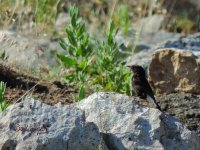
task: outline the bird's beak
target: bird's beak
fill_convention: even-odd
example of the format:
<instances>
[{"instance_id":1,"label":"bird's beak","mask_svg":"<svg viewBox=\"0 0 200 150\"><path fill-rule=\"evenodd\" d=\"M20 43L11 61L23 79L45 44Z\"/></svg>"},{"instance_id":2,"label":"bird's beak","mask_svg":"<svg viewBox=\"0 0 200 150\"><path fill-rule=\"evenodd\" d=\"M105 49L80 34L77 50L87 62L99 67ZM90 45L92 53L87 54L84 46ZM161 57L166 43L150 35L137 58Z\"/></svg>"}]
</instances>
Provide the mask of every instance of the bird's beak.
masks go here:
<instances>
[{"instance_id":1,"label":"bird's beak","mask_svg":"<svg viewBox=\"0 0 200 150\"><path fill-rule=\"evenodd\" d=\"M127 65L126 67L131 68L131 65Z\"/></svg>"}]
</instances>

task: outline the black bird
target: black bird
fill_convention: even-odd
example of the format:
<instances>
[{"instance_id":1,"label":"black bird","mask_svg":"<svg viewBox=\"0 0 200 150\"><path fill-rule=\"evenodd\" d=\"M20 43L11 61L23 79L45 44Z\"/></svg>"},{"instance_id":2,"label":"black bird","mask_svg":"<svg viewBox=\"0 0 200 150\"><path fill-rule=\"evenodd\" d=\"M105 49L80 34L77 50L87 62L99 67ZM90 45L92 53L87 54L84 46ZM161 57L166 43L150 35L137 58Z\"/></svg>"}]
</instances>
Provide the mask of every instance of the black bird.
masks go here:
<instances>
[{"instance_id":1,"label":"black bird","mask_svg":"<svg viewBox=\"0 0 200 150\"><path fill-rule=\"evenodd\" d=\"M137 65L131 65L133 66L128 66L132 71L133 72L132 81L132 87L134 91L139 98L148 100L149 102L154 104L158 110L159 108L160 112L161 110L160 106L156 103L154 95L152 90L146 78L146 74L145 71L141 66Z\"/></svg>"}]
</instances>

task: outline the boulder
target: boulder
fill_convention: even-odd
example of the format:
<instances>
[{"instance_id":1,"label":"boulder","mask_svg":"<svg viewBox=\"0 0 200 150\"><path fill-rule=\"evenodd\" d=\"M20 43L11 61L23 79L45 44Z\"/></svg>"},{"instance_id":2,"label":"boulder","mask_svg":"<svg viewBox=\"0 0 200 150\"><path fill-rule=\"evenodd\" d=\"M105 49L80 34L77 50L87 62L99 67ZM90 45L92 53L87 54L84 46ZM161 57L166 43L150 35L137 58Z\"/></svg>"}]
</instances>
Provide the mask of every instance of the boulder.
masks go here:
<instances>
[{"instance_id":1,"label":"boulder","mask_svg":"<svg viewBox=\"0 0 200 150\"><path fill-rule=\"evenodd\" d=\"M199 78L200 72L200 58L196 56L191 52L177 49L170 48L162 49L155 51L153 55L152 54L152 59L149 66L149 80L156 91L157 94L167 94L176 92L180 92L193 93L200 94L200 76Z\"/></svg>"},{"instance_id":2,"label":"boulder","mask_svg":"<svg viewBox=\"0 0 200 150\"><path fill-rule=\"evenodd\" d=\"M195 149L200 149L200 140L196 133L187 129L186 127L175 118L169 115L163 113L156 109L147 107L139 104L134 97L129 97L124 95L111 93L96 93L81 101L81 102L66 106L62 106L58 104L54 106L50 106L42 103L31 98L27 98L22 102L9 106L5 111L0 114L0 147L2 150L11 149L21 150L25 149L50 150L60 150L65 149L72 150L76 149L83 150L87 149L92 150L101 149L105 150L110 149L122 150L129 149L159 149L168 150L175 149L180 150Z\"/></svg>"},{"instance_id":3,"label":"boulder","mask_svg":"<svg viewBox=\"0 0 200 150\"><path fill-rule=\"evenodd\" d=\"M27 149L38 150L76 150L97 149L100 145L103 149L107 149L97 127L94 123L90 122L86 122L84 118L84 111L72 106L52 106L42 103L31 98L27 98L26 100L16 104L9 106L4 112L0 114L0 150L8 150L6 149L15 150L29 150Z\"/></svg>"},{"instance_id":4,"label":"boulder","mask_svg":"<svg viewBox=\"0 0 200 150\"><path fill-rule=\"evenodd\" d=\"M103 133L105 142L109 149L143 149L164 149L168 150L175 149L198 149L199 145L199 138L195 135L193 136L194 133L185 128L186 127L173 117L166 114L161 113L158 109L150 108L140 105L136 102L134 98L118 94L100 93L96 93L86 99L78 104L78 107L85 110L86 117L86 121L90 122L94 122L99 128L100 132ZM193 143L195 145L190 145Z\"/></svg>"}]
</instances>

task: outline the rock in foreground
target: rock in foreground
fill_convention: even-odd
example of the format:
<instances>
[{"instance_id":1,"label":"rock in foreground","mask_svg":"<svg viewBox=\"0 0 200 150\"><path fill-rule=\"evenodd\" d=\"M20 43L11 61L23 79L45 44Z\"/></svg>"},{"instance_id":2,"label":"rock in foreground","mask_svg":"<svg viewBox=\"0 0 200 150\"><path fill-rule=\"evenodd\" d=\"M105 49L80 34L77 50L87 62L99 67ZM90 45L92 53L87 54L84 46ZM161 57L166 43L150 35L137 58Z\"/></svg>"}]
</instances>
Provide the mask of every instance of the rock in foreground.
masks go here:
<instances>
[{"instance_id":1,"label":"rock in foreground","mask_svg":"<svg viewBox=\"0 0 200 150\"><path fill-rule=\"evenodd\" d=\"M162 149L169 150L174 149L179 150L196 149L200 149L200 140L196 133L189 131L185 126L169 115L163 114L158 110L153 108L148 108L137 103L134 99L124 95L108 93L95 93L84 100L78 103L67 106L50 106L34 100L32 99L27 99L20 103L10 106L7 110L0 114L0 148L4 150L9 149L24 150L22 149L53 150L60 150L64 149L73 150L82 150L111 149L115 150L136 149Z\"/></svg>"},{"instance_id":2,"label":"rock in foreground","mask_svg":"<svg viewBox=\"0 0 200 150\"><path fill-rule=\"evenodd\" d=\"M36 101L32 99L27 99L20 103L11 106L4 112L0 114L0 149L3 150L38 150L80 150L97 149L100 144L104 150L106 147L101 137L97 127L94 123L90 122L85 122L84 117L85 117L83 111L75 107L69 106L52 106L44 104L39 101Z\"/></svg>"}]
</instances>

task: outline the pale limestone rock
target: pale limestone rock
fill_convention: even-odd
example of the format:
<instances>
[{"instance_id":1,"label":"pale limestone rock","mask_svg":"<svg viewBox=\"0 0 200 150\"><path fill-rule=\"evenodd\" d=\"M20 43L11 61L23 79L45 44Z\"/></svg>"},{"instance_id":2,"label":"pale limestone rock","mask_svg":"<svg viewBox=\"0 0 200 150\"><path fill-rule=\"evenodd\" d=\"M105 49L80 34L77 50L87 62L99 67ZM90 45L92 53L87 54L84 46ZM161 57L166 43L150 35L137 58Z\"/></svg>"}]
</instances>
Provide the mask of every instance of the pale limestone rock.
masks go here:
<instances>
[{"instance_id":1,"label":"pale limestone rock","mask_svg":"<svg viewBox=\"0 0 200 150\"><path fill-rule=\"evenodd\" d=\"M200 145L200 140L194 132L189 131L186 127L173 117L162 113L158 110L153 108L148 108L138 104L133 97L129 97L124 95L111 93L95 93L84 100L77 104L77 107L85 111L86 122L94 122L98 126L100 131L104 136L104 140L109 149L123 150L128 149L132 150L136 149L147 150L145 149L162 150L171 150L175 149L177 150L198 149Z\"/></svg>"},{"instance_id":2,"label":"pale limestone rock","mask_svg":"<svg viewBox=\"0 0 200 150\"><path fill-rule=\"evenodd\" d=\"M0 114L0 150L29 150L27 149L38 150L83 150L98 149L98 147L102 147L103 149L107 149L99 131L97 126L91 122L86 122L84 118L84 111L72 106L53 106L47 105L33 99L27 98L26 100L20 103L9 106L6 111Z\"/></svg>"}]
</instances>

